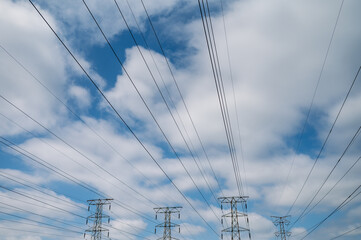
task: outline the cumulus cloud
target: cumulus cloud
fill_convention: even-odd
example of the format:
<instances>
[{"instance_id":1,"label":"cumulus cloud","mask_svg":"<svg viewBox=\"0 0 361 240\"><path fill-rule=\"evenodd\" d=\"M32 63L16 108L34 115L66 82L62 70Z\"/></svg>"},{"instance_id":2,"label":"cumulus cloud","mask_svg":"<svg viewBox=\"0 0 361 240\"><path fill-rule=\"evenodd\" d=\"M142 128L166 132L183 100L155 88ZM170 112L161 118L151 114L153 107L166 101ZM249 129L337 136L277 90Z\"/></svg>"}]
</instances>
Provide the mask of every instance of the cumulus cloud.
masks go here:
<instances>
[{"instance_id":1,"label":"cumulus cloud","mask_svg":"<svg viewBox=\"0 0 361 240\"><path fill-rule=\"evenodd\" d=\"M249 210L251 229L257 239L272 239L275 228L268 216L285 212L293 202L309 171L358 68L361 56L359 47L360 33L356 31L359 15L357 11L358 3L345 2L336 32L319 86L301 147L297 150L297 143L319 75L339 6L337 1L325 7L324 3L312 1L292 2L259 0L255 1L231 1L224 5L235 95L234 102L223 26L223 17L219 11L212 11L214 28L237 150L242 142L244 159L239 158L245 192L250 196ZM72 118L60 104L2 51L0 57L1 94L28 112L77 150L71 148L61 140L49 134L1 100L1 113L31 131L41 132L41 137L28 136L17 140L23 148L98 190L122 202L136 204L136 210L152 217L154 204L165 205L174 204L183 206L182 219L186 237L197 235L211 236L206 226L174 188L151 158L103 102L99 102L93 89L82 83L82 72L56 41L30 6L24 2L5 1L0 9L0 29L7 33L0 36L1 44L19 59L58 96L66 102L87 110L81 117L86 124ZM165 140L125 73L121 72L114 77L98 73L95 59L84 53L86 48L100 50L106 47L88 13L80 1L36 1L59 32L74 49L77 57L98 83L105 94L174 182L207 221L220 233L221 227L217 218L222 212L208 189L208 185L199 171L135 46L124 49L124 65L139 91L200 189L209 201L213 212L205 203ZM206 158L162 55L153 50L140 49L144 54L165 98L169 102L168 89L174 104L170 108L184 135L209 184L217 196L237 194L237 190L210 66L200 18L193 18L177 22L177 27L169 28L166 23L178 20L166 14L180 6L180 1L146 1L151 16L156 16L160 36L181 45L174 48L168 59L190 113L206 150L213 169ZM360 85L357 81L314 172L295 206L295 216L306 205L338 159L360 123ZM75 187L72 182L41 167L21 155L7 152L21 157L25 166L13 170L7 165L0 165L3 171L26 179L35 184ZM110 40L120 39L125 26L114 22L120 19L112 1L88 1ZM356 167L314 212L321 217L356 187L360 165ZM112 211L117 215L112 223L116 227L141 233L153 224L117 205ZM358 156L360 143L358 138L320 194L326 193ZM7 121L1 121L0 132L2 136L17 137L25 131ZM147 30L146 19L138 0L132 5L143 30ZM240 123L240 139L236 133L237 125L233 104L237 105ZM297 234L309 227L306 221L291 230ZM163 76L163 84L148 53L153 55ZM355 218L359 209L355 207L355 213L349 213L345 224ZM219 191L213 170L223 189ZM141 229L129 229L124 222ZM191 3L188 10L198 10ZM126 2L118 1L126 10ZM125 10L126 17L130 19L130 13ZM180 60L175 56L186 56ZM9 180L1 180L8 185Z\"/></svg>"}]
</instances>

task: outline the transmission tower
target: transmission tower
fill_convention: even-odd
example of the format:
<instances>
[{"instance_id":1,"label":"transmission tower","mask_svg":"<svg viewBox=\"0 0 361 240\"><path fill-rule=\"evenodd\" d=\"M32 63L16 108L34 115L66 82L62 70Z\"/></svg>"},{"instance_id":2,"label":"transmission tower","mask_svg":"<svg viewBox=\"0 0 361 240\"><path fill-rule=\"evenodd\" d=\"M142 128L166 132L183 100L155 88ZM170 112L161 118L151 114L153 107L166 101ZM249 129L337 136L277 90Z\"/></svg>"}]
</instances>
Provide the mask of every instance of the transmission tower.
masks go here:
<instances>
[{"instance_id":1,"label":"transmission tower","mask_svg":"<svg viewBox=\"0 0 361 240\"><path fill-rule=\"evenodd\" d=\"M289 216L284 216L280 217L276 216L272 216L270 217L274 218L274 222L273 220L274 225L279 227L279 231L277 232L275 232L276 237L282 240L286 240L287 238L285 237L289 237L291 234L292 233L285 230L285 226L289 225L290 221L287 218L291 217L288 215Z\"/></svg>"},{"instance_id":2,"label":"transmission tower","mask_svg":"<svg viewBox=\"0 0 361 240\"><path fill-rule=\"evenodd\" d=\"M95 205L95 212L89 216L88 216L86 220L86 224L88 224L89 220L93 222L93 226L85 231L84 235L84 239L87 233L91 235L91 240L101 240L102 238L102 233L104 232L108 233L106 235L108 239L109 237L109 230L105 228L102 227L102 225L103 219L107 219L108 224L110 221L110 217L107 215L103 214L103 208L105 205L109 205L109 211L111 207L111 201L114 199L92 199L94 200L89 200L87 201L89 205L88 207L88 211L90 211L91 207Z\"/></svg>"},{"instance_id":3,"label":"transmission tower","mask_svg":"<svg viewBox=\"0 0 361 240\"><path fill-rule=\"evenodd\" d=\"M248 232L248 238L251 240L251 236L247 211L247 196L240 196L236 197L223 197L217 198L220 200L221 204L221 208L223 211L223 204L230 204L230 212L223 215L222 218L221 222L223 225L223 218L230 218L231 224L231 226L222 230L221 238L223 239L223 233L231 233L231 240L240 240L241 238L241 233L244 232ZM241 226L239 222L239 218L243 218L245 220L245 224ZM241 209L240 211L239 206L240 204Z\"/></svg>"},{"instance_id":4,"label":"transmission tower","mask_svg":"<svg viewBox=\"0 0 361 240\"><path fill-rule=\"evenodd\" d=\"M172 223L171 220L172 213L173 214L178 213L178 220L180 217L180 209L183 207L160 207L158 208L154 208L156 214L155 217L157 220L157 215L160 214L164 214L164 222L155 226L155 234L157 228L163 228L163 237L157 239L168 240L174 239L178 240L176 238L172 237L171 233L171 229L177 226L180 234L180 225Z\"/></svg>"}]
</instances>

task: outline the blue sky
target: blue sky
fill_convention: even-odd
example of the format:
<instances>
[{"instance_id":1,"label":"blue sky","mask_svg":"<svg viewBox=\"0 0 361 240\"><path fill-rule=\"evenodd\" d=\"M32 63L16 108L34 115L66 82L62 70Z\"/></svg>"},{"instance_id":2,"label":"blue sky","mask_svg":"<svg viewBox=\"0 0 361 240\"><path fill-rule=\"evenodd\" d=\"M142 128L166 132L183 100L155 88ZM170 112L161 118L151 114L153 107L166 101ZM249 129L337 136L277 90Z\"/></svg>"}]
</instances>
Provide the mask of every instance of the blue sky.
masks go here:
<instances>
[{"instance_id":1,"label":"blue sky","mask_svg":"<svg viewBox=\"0 0 361 240\"><path fill-rule=\"evenodd\" d=\"M114 198L111 211L105 210L111 217L109 228L111 239L158 239L161 235L161 229L154 235L154 227L162 218L154 219L154 206L182 206L181 218L173 220L181 226L181 233L173 232L178 239L219 239L222 228L219 220L223 212L213 197L234 196L238 193L210 64L197 1L183 0L143 0L166 55L160 49L140 0L129 1L134 18L125 0L117 0L154 78L195 157L189 151L113 1L87 0L87 4L171 145L167 142L127 76L104 39L81 0L50 1L34 0L35 5L149 152L150 156L106 102L29 2L2 0L0 4L0 212L0 233L5 240L83 239L82 233L86 230L87 200L104 196ZM361 64L360 2L355 0L335 1L301 1L263 0L223 1L223 15L218 0L209 1L227 100L244 192L249 197L248 208L252 238L259 240L274 240L275 227L270 216L291 215L291 223L299 217L339 159L339 163L311 205L319 201L360 157L361 142L358 135L344 154L345 149L361 125L361 81L357 78L322 151L318 156ZM314 225L323 220L359 186L361 166L357 162L331 192L307 215L291 227L291 239L302 239ZM353 200L316 229L306 239L329 239L360 226L361 200L358 194ZM208 157L207 159L182 101L183 97ZM355 230L339 239L360 239L361 230ZM317 162L303 190L291 208L315 161ZM181 92L180 96L164 56L166 57ZM169 181L164 171L184 195L186 200ZM226 26L230 63L228 59L224 25ZM158 162L164 172L155 164L150 155ZM185 167L179 161L171 147L175 150ZM234 95L230 79L234 80ZM300 134L306 125L299 145ZM184 169L193 177L194 184ZM312 108L307 119L312 99Z\"/></svg>"}]
</instances>

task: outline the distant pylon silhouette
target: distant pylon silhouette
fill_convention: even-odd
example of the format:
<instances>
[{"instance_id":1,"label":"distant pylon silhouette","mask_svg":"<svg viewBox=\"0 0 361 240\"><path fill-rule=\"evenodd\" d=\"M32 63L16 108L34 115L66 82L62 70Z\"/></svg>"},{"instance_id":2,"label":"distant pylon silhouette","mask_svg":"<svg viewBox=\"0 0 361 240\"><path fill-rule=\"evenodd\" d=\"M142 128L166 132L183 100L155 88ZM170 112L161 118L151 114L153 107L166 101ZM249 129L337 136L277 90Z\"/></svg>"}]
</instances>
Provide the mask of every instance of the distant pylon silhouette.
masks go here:
<instances>
[{"instance_id":1,"label":"distant pylon silhouette","mask_svg":"<svg viewBox=\"0 0 361 240\"><path fill-rule=\"evenodd\" d=\"M165 240L169 240L173 239L177 240L176 238L172 237L171 230L172 228L177 227L178 227L180 233L180 225L172 223L171 220L171 215L175 213L178 213L178 220L180 217L180 209L183 207L157 207L159 208L154 208L154 209L156 213L155 217L157 220L157 215L160 213L164 214L164 222L155 226L155 234L157 228L163 228L163 237L157 239Z\"/></svg>"},{"instance_id":2,"label":"distant pylon silhouette","mask_svg":"<svg viewBox=\"0 0 361 240\"><path fill-rule=\"evenodd\" d=\"M108 224L111 218L107 215L103 214L103 208L105 205L109 205L109 211L111 207L111 201L114 199L92 199L94 200L89 200L87 201L89 205L88 207L88 211L90 211L91 207L91 206L95 206L95 212L89 216L88 216L86 220L86 225L90 221L88 220L93 221L93 226L85 231L84 236L88 233L91 235L91 240L101 240L102 238L102 233L106 231L106 238L109 238L109 230L105 228L102 227L102 225L103 219L107 219Z\"/></svg>"},{"instance_id":3,"label":"distant pylon silhouette","mask_svg":"<svg viewBox=\"0 0 361 240\"><path fill-rule=\"evenodd\" d=\"M279 227L279 231L275 232L276 237L277 237L281 240L287 240L287 237L291 235L291 232L286 231L285 229L285 225L289 225L290 221L287 218L291 217L288 215L289 216L284 216L280 217L276 216L272 216L270 217L274 218L274 222L273 220L274 225Z\"/></svg>"},{"instance_id":4,"label":"distant pylon silhouette","mask_svg":"<svg viewBox=\"0 0 361 240\"><path fill-rule=\"evenodd\" d=\"M223 209L223 204L230 204L230 212L223 215L221 220L223 225L223 218L230 218L231 224L231 226L222 230L221 238L223 239L223 233L230 233L231 235L231 240L240 240L241 238L241 232L248 232L248 238L251 240L251 236L247 211L247 203L246 199L249 198L246 196L240 196L236 197L223 197L217 198L220 200L221 204L221 208ZM245 219L245 224L241 227L239 223L239 218L242 218L241 217ZM242 210L239 210L238 204L242 205L240 206Z\"/></svg>"}]
</instances>

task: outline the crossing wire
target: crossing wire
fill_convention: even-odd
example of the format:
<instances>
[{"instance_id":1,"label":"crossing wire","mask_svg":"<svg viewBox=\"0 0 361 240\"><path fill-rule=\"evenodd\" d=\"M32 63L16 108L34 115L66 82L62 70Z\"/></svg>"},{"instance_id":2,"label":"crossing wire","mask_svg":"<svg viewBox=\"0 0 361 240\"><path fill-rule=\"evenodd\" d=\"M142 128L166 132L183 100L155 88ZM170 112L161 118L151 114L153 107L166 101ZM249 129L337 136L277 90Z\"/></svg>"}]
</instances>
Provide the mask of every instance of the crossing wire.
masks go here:
<instances>
[{"instance_id":1,"label":"crossing wire","mask_svg":"<svg viewBox=\"0 0 361 240\"><path fill-rule=\"evenodd\" d=\"M201 191L199 187L196 183L194 179L191 175L189 171L185 166L179 155L175 150L175 149L166 135L164 131L155 117L149 106L146 102L144 98L141 94L139 90L130 76L124 65L110 42L103 31L98 22L95 18L93 14L86 3L85 0L82 0L87 9L107 43L111 50L124 72L127 76L138 95L147 109L158 128L161 132L167 142L169 146L187 174L205 202L211 210L216 218L219 220L217 215L202 192Z\"/></svg>"},{"instance_id":2,"label":"crossing wire","mask_svg":"<svg viewBox=\"0 0 361 240\"><path fill-rule=\"evenodd\" d=\"M74 237L67 235L59 234L49 233L41 231L42 232L29 230L14 228L12 228L0 226L0 229L10 230L13 231L30 233L41 234L48 236L64 237L69 238L75 239L79 239L79 237Z\"/></svg>"},{"instance_id":3,"label":"crossing wire","mask_svg":"<svg viewBox=\"0 0 361 240\"><path fill-rule=\"evenodd\" d=\"M227 139L229 152L231 157L234 172L237 186L240 196L242 191L241 188L241 180L239 174L239 169L237 169L237 163L235 158L234 145L232 145L232 131L231 133L228 111L226 103L225 95L223 90L221 81L219 64L217 64L216 55L216 49L213 47L212 40L214 40L214 33L212 38L211 31L213 27L210 27L208 23L207 12L203 0L200 4L200 0L198 0L198 3L205 35L208 51L212 69L213 77L215 81L218 98L221 110L222 117Z\"/></svg>"},{"instance_id":4,"label":"crossing wire","mask_svg":"<svg viewBox=\"0 0 361 240\"><path fill-rule=\"evenodd\" d=\"M167 56L161 43L158 35L156 31L154 26L147 9L143 1L144 0L141 0L142 5L147 17L149 23L162 53L162 55L166 63L172 78L180 97L187 114L187 115L196 134L198 140L201 146L201 148L203 152L204 153L213 175L214 176L217 183L219 189L222 194L223 195L224 195L218 178L215 173L214 169L211 163L208 155L205 149L202 139L201 139L199 134L189 110L179 86L172 69L168 60ZM136 22L136 19L130 6L128 0L126 0L126 1L131 12ZM142 33L142 37L147 45L148 46L147 42L145 39L143 34ZM170 95L168 90L167 89L169 97L171 100L172 98ZM141 32L141 30L138 24L137 25L140 32Z\"/></svg>"},{"instance_id":5,"label":"crossing wire","mask_svg":"<svg viewBox=\"0 0 361 240\"><path fill-rule=\"evenodd\" d=\"M11 58L25 71L36 81L48 92L58 101L74 116L83 124L89 129L98 137L108 146L119 156L124 160L148 181L153 184L154 184L150 179L129 160L126 158L116 150L114 146L112 145L107 141L93 128L88 124L73 110L62 100L41 81L27 68L13 55L3 46L0 43L0 48ZM33 135L33 134L26 130L28 132Z\"/></svg>"},{"instance_id":6,"label":"crossing wire","mask_svg":"<svg viewBox=\"0 0 361 240\"><path fill-rule=\"evenodd\" d=\"M355 231L359 229L361 229L361 225L357 227L356 227L345 232L341 234L330 239L328 240L333 240L341 237Z\"/></svg>"},{"instance_id":7,"label":"crossing wire","mask_svg":"<svg viewBox=\"0 0 361 240\"><path fill-rule=\"evenodd\" d=\"M218 236L220 236L219 235L198 211L184 194L173 181L150 152L143 142L141 141L132 129L121 116L103 92L80 63L64 42L55 31L48 22L31 0L29 0L30 3L34 8L50 29L58 39L74 60L82 70L89 80L94 86L111 108L118 117L123 123L126 127L136 139L143 148L155 163L161 170L171 183L176 189L192 208L203 221L212 231L212 232Z\"/></svg>"},{"instance_id":8,"label":"crossing wire","mask_svg":"<svg viewBox=\"0 0 361 240\"><path fill-rule=\"evenodd\" d=\"M0 170L0 176L1 176L12 181L17 183L23 186L27 187L43 194L62 201L65 204L69 206L76 206L84 210L83 206L81 206L72 202L69 201L71 200L66 199L56 196L50 194L42 190L41 190L29 185L28 183L21 182L18 180L8 176L8 175L4 173ZM20 178L18 177L17 177L18 179Z\"/></svg>"},{"instance_id":9,"label":"crossing wire","mask_svg":"<svg viewBox=\"0 0 361 240\"><path fill-rule=\"evenodd\" d=\"M234 104L233 102L236 119L238 133L239 143L241 155L242 164L244 175L244 179L245 185L247 192L247 176L245 164L245 160L243 147L241 133L240 127L240 123L236 97L235 89L234 84L233 73L230 54L228 39L228 35L226 25L224 10L223 4L223 0L219 0L221 8L223 26L225 38L227 57L230 77L232 89Z\"/></svg>"},{"instance_id":10,"label":"crossing wire","mask_svg":"<svg viewBox=\"0 0 361 240\"><path fill-rule=\"evenodd\" d=\"M200 166L196 160L195 154L191 149L185 138L185 137L181 130L179 125L176 120L173 113L172 112L171 108L166 100L164 95L161 90L149 66L144 56L134 35L129 26L127 21L116 0L114 0L114 2L128 30L137 48L137 49L141 56L153 81L156 86L159 93L167 109L171 116L174 123L175 123L176 127L182 138L189 152L201 175L209 189L216 202L218 203L217 198L214 192L205 176L203 171ZM84 0L84 4L86 4ZM87 9L90 11L88 7ZM175 107L174 103L173 101L173 104Z\"/></svg>"},{"instance_id":11,"label":"crossing wire","mask_svg":"<svg viewBox=\"0 0 361 240\"><path fill-rule=\"evenodd\" d=\"M102 198L113 198L102 192L95 189L86 183L85 183L73 176L63 171L55 166L36 156L30 153L24 149L18 146L15 149L16 144L15 144L7 139L2 137L0 137L0 143L1 143L15 151L35 162L48 169L54 172L62 177L67 179L76 184L97 195ZM143 215L137 210L119 201L115 200L114 204L123 208L132 213L141 217L142 218L146 219L151 222L156 223L156 222L144 215ZM17 149L17 148L21 149L21 151Z\"/></svg>"},{"instance_id":12,"label":"crossing wire","mask_svg":"<svg viewBox=\"0 0 361 240\"><path fill-rule=\"evenodd\" d=\"M53 136L72 149L86 159L106 173L108 174L135 193L139 195L148 201L156 205L158 205L152 201L152 200L141 193L126 183L103 167L94 160L89 157L82 152L81 151L70 144L58 135L56 134L52 131L27 113L12 102L0 94L0 98L1 98L13 107L19 111L34 122L40 126ZM103 179L105 181L110 182L93 171L73 159L71 160L73 160L79 165L85 168L94 174L98 177ZM116 186L118 189L118 185L113 185Z\"/></svg>"},{"instance_id":13,"label":"crossing wire","mask_svg":"<svg viewBox=\"0 0 361 240\"><path fill-rule=\"evenodd\" d=\"M357 158L357 159L349 168L339 180L335 183L323 197L308 210L301 218L305 217L307 215L322 201L326 198L329 194L341 181L352 169L361 159L361 156Z\"/></svg>"},{"instance_id":14,"label":"crossing wire","mask_svg":"<svg viewBox=\"0 0 361 240\"><path fill-rule=\"evenodd\" d=\"M324 180L321 185L318 189L316 193L314 194L312 198L299 216L292 224L289 228L292 228L303 216L304 218L304 214L309 207L312 203L330 177L335 169L338 165L342 159L349 148L354 142L355 140L358 136L360 132L361 128L361 126L360 126L345 149L340 157L337 161L334 166Z\"/></svg>"},{"instance_id":15,"label":"crossing wire","mask_svg":"<svg viewBox=\"0 0 361 240\"><path fill-rule=\"evenodd\" d=\"M33 197L15 190L9 188L4 186L0 185L0 189L1 188L14 193L19 195L33 200L50 206L54 208L67 213L75 216L81 218L86 219L86 217L84 217L78 214L72 212L65 209L63 209L55 205L47 203L39 199L37 199Z\"/></svg>"},{"instance_id":16,"label":"crossing wire","mask_svg":"<svg viewBox=\"0 0 361 240\"><path fill-rule=\"evenodd\" d=\"M52 225L54 224L45 223L40 221L28 219L25 217L20 216L13 214L8 213L1 211L0 210L0 214L2 214L17 218L40 224L45 225L45 226L34 225L37 226L46 228L55 229L53 228L57 229L64 230L68 232L78 233L82 234L84 232L81 232L69 229L60 226ZM6 219L2 219L5 220L10 221L12 220Z\"/></svg>"},{"instance_id":17,"label":"crossing wire","mask_svg":"<svg viewBox=\"0 0 361 240\"><path fill-rule=\"evenodd\" d=\"M313 171L315 166L319 159L331 134L343 108L346 102L360 72L361 68L361 65L358 70L346 95L333 123L326 137L318 154L306 178L299 192L298 193L296 198L291 206L288 211L286 215L289 215L299 197L303 190L309 178Z\"/></svg>"},{"instance_id":18,"label":"crossing wire","mask_svg":"<svg viewBox=\"0 0 361 240\"><path fill-rule=\"evenodd\" d=\"M361 194L361 192L360 190L357 194L356 192L361 188L361 185L359 185L344 201L335 208L332 212L319 222L309 229L308 233L303 237L299 240L303 240L304 239L317 229L321 225L328 219L337 212L352 201L352 200L360 194Z\"/></svg>"},{"instance_id":19,"label":"crossing wire","mask_svg":"<svg viewBox=\"0 0 361 240\"><path fill-rule=\"evenodd\" d=\"M0 43L0 48L10 57L24 70L36 81L43 87L55 98L63 105L65 106L67 110L71 113L79 120L97 136L107 145L118 155L123 159L133 168L139 173L148 181L154 185L156 185L146 176L133 164L127 159L123 156L108 142L98 133L91 127L63 101L57 96L41 81L28 69L13 55L3 46ZM56 151L63 155L67 158L74 162L75 162L79 165L81 163L79 163L74 159L68 155L54 147L42 139L38 139L48 145ZM20 128L24 130L33 136L36 137L33 133L19 125L19 124L10 119L1 113L0 114L2 116ZM81 165L83 167L90 171L94 174L106 181L109 182L109 180L103 178L92 171L85 166ZM163 195L167 198L171 197L163 191L161 191ZM119 188L116 184L115 187ZM110 184L114 185L114 183ZM175 201L174 198L173 201Z\"/></svg>"},{"instance_id":20,"label":"crossing wire","mask_svg":"<svg viewBox=\"0 0 361 240\"><path fill-rule=\"evenodd\" d=\"M230 140L233 152L234 158L234 162L236 170L237 171L242 193L243 195L243 187L237 156L237 149L236 151L234 140L232 126L229 113L227 99L225 91L223 79L222 74L218 53L215 37L213 28L212 19L209 6L208 0L205 0L206 4L206 8L208 13L209 24L211 32L211 34L213 42L216 64L217 64L216 70L218 69L221 91L220 91L223 95L223 100L226 118L229 130ZM204 14L207 23L207 14L205 9ZM203 9L204 7L204 0L202 0Z\"/></svg>"},{"instance_id":21,"label":"crossing wire","mask_svg":"<svg viewBox=\"0 0 361 240\"><path fill-rule=\"evenodd\" d=\"M6 205L16 209L19 210L36 215L42 217L55 221L68 225L74 227L78 227L68 223L55 219L42 215L32 212L16 207L2 202L0 202L0 204ZM133 235L138 236L138 235L133 234L129 232L118 229L113 227L114 229L125 232L126 233ZM30 198L28 194L26 195L25 194L21 196L26 196L29 198L33 200L36 198ZM48 205L52 207L54 206L45 202L39 201L42 202L44 204ZM125 224L133 228L137 228L129 224ZM57 210L64 211L62 208L57 208ZM17 191L14 193L21 194L21 192ZM74 204L71 206L74 206L79 207L79 206ZM25 184L23 184L21 185L27 186L29 186ZM0 213L4 213L2 212L0 211ZM81 208L81 209L85 210L82 208ZM1 189L1 185L0 187ZM9 190L8 188L7 190ZM63 200L62 198L61 200Z\"/></svg>"},{"instance_id":22,"label":"crossing wire","mask_svg":"<svg viewBox=\"0 0 361 240\"><path fill-rule=\"evenodd\" d=\"M338 13L332 32L331 36L322 65L317 81L317 83L314 91L313 94L310 105L307 112L306 118L303 125L302 129L297 142L296 152L298 152L299 148L300 148L302 139L304 135L305 131L310 115L318 89L324 70L326 62L328 58L329 53L338 24L342 9L343 8L344 0L342 0L341 4L340 5ZM286 179L282 192L280 196L280 200L283 197L285 189L286 189L290 175L294 165L295 157L296 156L294 156L289 170Z\"/></svg>"},{"instance_id":23,"label":"crossing wire","mask_svg":"<svg viewBox=\"0 0 361 240\"><path fill-rule=\"evenodd\" d=\"M51 221L55 221L60 223L66 225L77 228L79 228L79 227L72 224L69 224L69 222L58 220L60 219L51 218L51 217L36 213L28 210L11 205L0 201L0 204L2 204L9 207L20 211L23 212L34 215L51 220Z\"/></svg>"}]
</instances>

